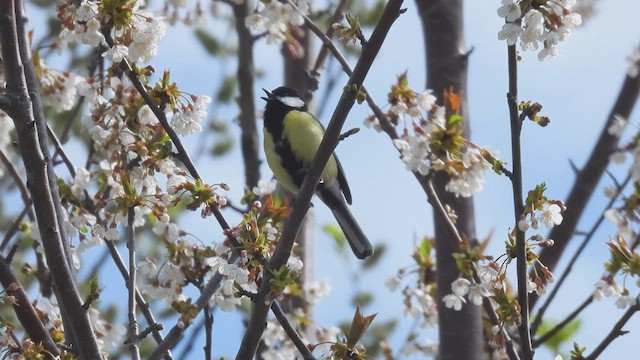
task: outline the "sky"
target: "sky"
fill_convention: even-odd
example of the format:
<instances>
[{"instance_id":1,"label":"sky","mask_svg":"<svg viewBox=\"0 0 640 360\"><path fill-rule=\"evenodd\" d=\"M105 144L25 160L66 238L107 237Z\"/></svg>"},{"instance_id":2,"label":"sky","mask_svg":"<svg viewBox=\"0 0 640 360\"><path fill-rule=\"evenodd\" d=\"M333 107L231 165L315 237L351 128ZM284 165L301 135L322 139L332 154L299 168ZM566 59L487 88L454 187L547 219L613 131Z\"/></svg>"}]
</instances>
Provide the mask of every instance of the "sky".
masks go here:
<instances>
[{"instance_id":1,"label":"sky","mask_svg":"<svg viewBox=\"0 0 640 360\"><path fill-rule=\"evenodd\" d=\"M640 42L640 27L635 26L640 4L633 0L600 0L597 13L560 45L561 56L540 62L535 53L523 53L523 60L519 65L519 100L533 100L543 104L543 114L551 117L551 124L544 129L527 123L523 130L523 145L525 190L546 181L549 198L564 199L574 180L570 160L580 167L588 155L613 103L627 70L626 58ZM332 248L329 238L320 231L316 233L314 277L330 281L333 290L315 309L316 319L320 325L332 326L348 318L353 312L350 303L354 288L368 289L376 295L376 302L364 309L364 313L379 312L378 319L399 319L403 324L391 341L394 348L400 347L412 320L403 317L400 294L387 291L383 281L411 263L410 253L414 240L433 233L432 214L424 194L411 174L405 170L387 136L362 127L362 120L371 113L365 105L354 107L344 128L361 127L362 131L339 145L337 151L352 189L354 203L351 210L374 244L387 243L388 253L374 272L363 274L356 285L349 274L359 268L355 257L346 266ZM474 48L470 57L468 98L473 141L498 152L510 164L508 112L505 95L507 91L506 44L496 38L504 21L495 14L500 1L467 1L465 5L465 29L467 48ZM367 88L381 105L386 98L386 93L398 74L408 70L410 84L416 89L424 89L425 74L423 46L415 4L408 0L404 5L408 10L394 25L365 82ZM159 55L151 62L158 72L168 68L183 90L196 94L212 95L222 69L233 71L235 63L213 63L184 26L169 27L166 39L161 42ZM496 257L504 252L503 244L512 220L510 186L506 178L488 173L484 190L475 199L477 237L482 238L495 231L488 253ZM615 229L607 224L590 244L548 314L558 321L594 290L593 285L601 276L608 253L605 244ZM244 182L238 146L229 155L218 159L198 158L198 167L209 183L225 182L231 184L230 200L238 203ZM593 349L622 313L609 299L592 306L582 318L583 325L574 341ZM263 42L256 47L256 67L266 74L256 82L256 90L275 88L281 84L282 73L279 49L267 45ZM225 343L216 354L234 356L240 340L242 328L237 315L217 312L216 324L225 326L215 330L217 343ZM197 216L183 225L206 239L221 240L222 234L211 219L204 221ZM623 358L634 348L633 333L614 342L602 358ZM592 200L580 229L585 229L599 214L607 200L599 192ZM329 211L317 200L314 211L319 229L325 223L335 223ZM235 117L237 109L210 109L219 116ZM329 106L337 104L339 93L332 93L328 101ZM272 176L265 164L261 169L263 180ZM634 318L626 328L639 329L640 321ZM233 31L210 23L207 27L223 32ZM542 351L539 358L553 358L552 354ZM33 12L32 24L38 24L38 12ZM76 163L83 164L84 158L77 154ZM637 124L637 112L629 119ZM425 333L436 340L436 332ZM321 121L327 124L329 111ZM258 109L263 107L262 101L258 99ZM115 292L103 295L117 297ZM577 246L571 244L568 253Z\"/></svg>"}]
</instances>

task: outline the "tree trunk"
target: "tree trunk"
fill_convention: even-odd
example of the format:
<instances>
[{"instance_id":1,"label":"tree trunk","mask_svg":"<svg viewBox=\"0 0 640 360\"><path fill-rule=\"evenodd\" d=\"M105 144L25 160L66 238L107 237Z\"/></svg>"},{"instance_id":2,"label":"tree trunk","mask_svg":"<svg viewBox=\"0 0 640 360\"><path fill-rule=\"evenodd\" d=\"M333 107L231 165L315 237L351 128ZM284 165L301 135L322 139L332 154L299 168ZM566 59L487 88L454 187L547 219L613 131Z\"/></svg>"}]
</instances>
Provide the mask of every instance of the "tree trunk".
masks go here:
<instances>
[{"instance_id":1,"label":"tree trunk","mask_svg":"<svg viewBox=\"0 0 640 360\"><path fill-rule=\"evenodd\" d=\"M441 102L443 91L451 88L462 95L461 113L465 121L465 137L469 137L469 118L466 98L467 66L467 53L464 42L462 0L446 0L426 1L416 0L425 38L425 47L427 74L427 88L432 89ZM471 360L484 358L483 346L481 308L467 302L459 312L445 307L442 298L451 293L451 283L459 277L459 271L452 254L459 251L457 241L451 236L444 223L434 216L437 257L437 299L439 307L439 323L440 359L460 359ZM456 226L459 232L474 243L475 235L473 200L469 198L459 198L444 189L450 178L442 172L434 176L434 187L443 204L448 204L458 215Z\"/></svg>"}]
</instances>

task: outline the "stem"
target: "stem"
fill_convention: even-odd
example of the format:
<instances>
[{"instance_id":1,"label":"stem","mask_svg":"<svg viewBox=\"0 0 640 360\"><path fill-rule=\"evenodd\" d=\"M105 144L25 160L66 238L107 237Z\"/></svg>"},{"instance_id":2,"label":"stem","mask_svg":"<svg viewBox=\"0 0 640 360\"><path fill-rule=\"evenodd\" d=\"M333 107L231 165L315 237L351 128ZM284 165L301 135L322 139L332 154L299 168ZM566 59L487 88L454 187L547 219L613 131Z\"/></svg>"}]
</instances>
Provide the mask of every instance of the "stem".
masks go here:
<instances>
[{"instance_id":1,"label":"stem","mask_svg":"<svg viewBox=\"0 0 640 360\"><path fill-rule=\"evenodd\" d=\"M507 95L507 100L510 114L511 138L513 166L511 179L514 205L514 224L518 224L519 218L522 213L524 204L522 191L522 169L521 144L520 139L522 123L519 117L517 102L517 56L514 44L508 47L508 59L509 91ZM531 345L531 338L529 324L529 298L527 288L527 251L524 233L516 226L516 245L518 298L520 307L521 324L519 326L520 344L524 360L533 359L533 353Z\"/></svg>"},{"instance_id":2,"label":"stem","mask_svg":"<svg viewBox=\"0 0 640 360\"><path fill-rule=\"evenodd\" d=\"M136 264L135 241L135 227L134 222L135 216L134 207L130 207L128 210L127 239L128 240L127 244L129 251L129 277L127 278L129 319L129 351L130 349L132 359L136 360L140 359L139 345L140 341L138 334L138 325L136 317L136 291L137 293L136 283L137 269Z\"/></svg>"}]
</instances>

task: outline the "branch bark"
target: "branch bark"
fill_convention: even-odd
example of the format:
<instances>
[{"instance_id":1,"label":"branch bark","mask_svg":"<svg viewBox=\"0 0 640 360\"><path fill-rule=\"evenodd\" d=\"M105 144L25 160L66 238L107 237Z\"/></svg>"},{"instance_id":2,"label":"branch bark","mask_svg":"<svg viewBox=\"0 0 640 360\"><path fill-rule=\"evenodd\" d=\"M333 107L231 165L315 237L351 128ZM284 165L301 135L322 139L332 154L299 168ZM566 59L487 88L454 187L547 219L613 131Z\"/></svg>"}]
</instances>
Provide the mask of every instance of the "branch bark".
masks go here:
<instances>
[{"instance_id":1,"label":"branch bark","mask_svg":"<svg viewBox=\"0 0 640 360\"><path fill-rule=\"evenodd\" d=\"M12 104L3 109L12 119L16 128L20 153L26 169L28 187L33 200L40 235L49 267L57 290L57 296L61 306L61 312L70 325L69 334L75 335L74 351L78 351L81 358L92 359L101 359L101 354L86 311L82 307L82 301L75 284L74 276L68 264L60 216L61 209L60 202L55 202L57 187L50 186L55 181L48 149L43 147L42 137L46 138L46 130L43 118L37 119L35 113L41 113L38 87L28 86L27 76L35 74L31 60L25 53L29 53L24 37L24 17L21 0L0 2L0 41L2 45L2 55L7 85L7 96Z\"/></svg>"}]
</instances>

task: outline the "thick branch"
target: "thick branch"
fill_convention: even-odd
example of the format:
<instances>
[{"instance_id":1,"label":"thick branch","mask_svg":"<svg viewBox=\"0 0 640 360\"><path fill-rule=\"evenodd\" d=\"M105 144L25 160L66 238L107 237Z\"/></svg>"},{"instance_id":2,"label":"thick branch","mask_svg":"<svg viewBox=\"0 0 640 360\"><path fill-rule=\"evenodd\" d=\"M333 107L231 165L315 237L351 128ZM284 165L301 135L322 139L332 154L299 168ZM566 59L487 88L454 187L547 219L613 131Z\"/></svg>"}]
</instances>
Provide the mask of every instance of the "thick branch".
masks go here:
<instances>
[{"instance_id":1,"label":"thick branch","mask_svg":"<svg viewBox=\"0 0 640 360\"><path fill-rule=\"evenodd\" d=\"M296 203L286 223L279 243L270 261L263 273L263 280L258 292L249 323L236 358L240 360L249 359L254 355L266 325L266 318L271 301L266 301L271 291L269 283L272 277L272 271L279 269L286 264L297 233L304 216L308 210L311 198L320 179L320 175L339 140L342 125L355 101L355 97L363 82L391 26L400 14L400 6L404 0L390 0L387 5L368 43L363 49L362 55L347 85L348 91L343 92L329 124L323 140L298 194Z\"/></svg>"},{"instance_id":2,"label":"thick branch","mask_svg":"<svg viewBox=\"0 0 640 360\"><path fill-rule=\"evenodd\" d=\"M63 315L70 325L69 333L77 336L74 345L82 358L93 359L100 359L101 355L87 313L82 307L82 301L75 286L73 275L68 265L66 252L64 248L61 221L57 216L61 210L60 203L55 201L57 188L51 188L52 165L46 152L39 140L39 132L46 134L46 129L40 128L44 123L36 122L31 94L37 99L37 89L28 88L24 73L28 68L33 72L33 64L22 54L30 50L20 49L18 45L25 47L22 13L22 3L18 1L1 1L0 9L0 39L7 83L7 95L15 100L15 106L7 109L15 124L20 152L27 174L27 183L33 200L40 234L47 259L56 288ZM16 20L16 14L20 14L20 21ZM71 313L75 316L65 316Z\"/></svg>"}]
</instances>

